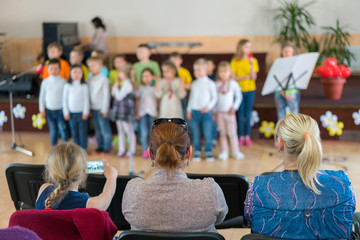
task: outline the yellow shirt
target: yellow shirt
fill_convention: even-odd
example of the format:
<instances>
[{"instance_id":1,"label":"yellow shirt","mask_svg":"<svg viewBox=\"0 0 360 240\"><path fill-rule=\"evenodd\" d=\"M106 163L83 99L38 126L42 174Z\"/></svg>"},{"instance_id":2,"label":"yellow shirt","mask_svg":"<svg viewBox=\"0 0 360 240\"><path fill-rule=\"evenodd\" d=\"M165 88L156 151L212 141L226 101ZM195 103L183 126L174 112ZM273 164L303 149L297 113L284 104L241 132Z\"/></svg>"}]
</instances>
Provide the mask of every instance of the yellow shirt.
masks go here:
<instances>
[{"instance_id":1,"label":"yellow shirt","mask_svg":"<svg viewBox=\"0 0 360 240\"><path fill-rule=\"evenodd\" d=\"M118 70L114 69L110 71L109 76L109 80L110 84L115 84L116 80L120 73Z\"/></svg>"},{"instance_id":2,"label":"yellow shirt","mask_svg":"<svg viewBox=\"0 0 360 240\"><path fill-rule=\"evenodd\" d=\"M83 64L82 63L82 68L84 76L84 79L87 80L88 78L89 71L87 67Z\"/></svg>"},{"instance_id":3,"label":"yellow shirt","mask_svg":"<svg viewBox=\"0 0 360 240\"><path fill-rule=\"evenodd\" d=\"M184 79L184 83L187 84L192 82L192 78L190 73L186 68L180 67L180 69L178 71L178 77Z\"/></svg>"},{"instance_id":4,"label":"yellow shirt","mask_svg":"<svg viewBox=\"0 0 360 240\"><path fill-rule=\"evenodd\" d=\"M241 59L239 60L233 59L230 64L231 66L231 70L235 73L236 77L243 77L250 74L251 73L250 64L249 60L245 59ZM242 92L252 91L256 90L256 87L255 80L249 79L244 79L246 80L238 81L238 83L241 88ZM254 57L253 64L253 68L255 72L259 72L259 68L257 59L255 58Z\"/></svg>"}]
</instances>

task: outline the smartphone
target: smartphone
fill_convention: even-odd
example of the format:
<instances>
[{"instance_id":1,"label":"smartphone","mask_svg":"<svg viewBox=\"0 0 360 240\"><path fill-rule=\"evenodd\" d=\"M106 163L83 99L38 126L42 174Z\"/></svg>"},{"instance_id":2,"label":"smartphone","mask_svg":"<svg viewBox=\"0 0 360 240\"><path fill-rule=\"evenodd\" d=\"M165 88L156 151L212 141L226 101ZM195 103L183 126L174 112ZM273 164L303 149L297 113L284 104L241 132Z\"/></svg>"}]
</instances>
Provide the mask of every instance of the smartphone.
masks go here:
<instances>
[{"instance_id":1,"label":"smartphone","mask_svg":"<svg viewBox=\"0 0 360 240\"><path fill-rule=\"evenodd\" d=\"M88 161L87 164L86 173L90 174L101 173L99 174L104 173L104 162L102 161Z\"/></svg>"}]
</instances>

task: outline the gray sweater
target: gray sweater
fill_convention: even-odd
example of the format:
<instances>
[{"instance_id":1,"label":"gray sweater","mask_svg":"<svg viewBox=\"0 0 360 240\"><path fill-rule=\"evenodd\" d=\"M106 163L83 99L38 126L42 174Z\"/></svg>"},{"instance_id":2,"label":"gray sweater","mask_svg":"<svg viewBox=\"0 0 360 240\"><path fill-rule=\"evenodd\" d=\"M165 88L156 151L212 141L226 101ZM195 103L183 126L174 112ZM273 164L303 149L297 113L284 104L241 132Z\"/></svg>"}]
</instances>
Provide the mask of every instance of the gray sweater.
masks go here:
<instances>
[{"instance_id":1,"label":"gray sweater","mask_svg":"<svg viewBox=\"0 0 360 240\"><path fill-rule=\"evenodd\" d=\"M227 205L222 191L218 184L211 178L192 180L188 178L184 172L177 169L172 177L168 177L166 170L158 170L151 180L145 180L140 178L136 178L128 182L127 186L123 195L122 210L126 220L130 223L132 230L171 232L216 232L215 225L221 223L224 219L228 211Z\"/></svg>"}]
</instances>

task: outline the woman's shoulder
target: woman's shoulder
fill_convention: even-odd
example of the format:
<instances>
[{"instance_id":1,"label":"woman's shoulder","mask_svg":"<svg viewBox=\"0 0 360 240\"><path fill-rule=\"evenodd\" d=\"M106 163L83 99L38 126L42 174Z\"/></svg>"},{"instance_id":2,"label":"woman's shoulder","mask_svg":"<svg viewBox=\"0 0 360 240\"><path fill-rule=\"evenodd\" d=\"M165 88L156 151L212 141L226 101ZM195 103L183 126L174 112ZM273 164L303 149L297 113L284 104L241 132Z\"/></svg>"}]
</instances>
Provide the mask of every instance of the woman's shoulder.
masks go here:
<instances>
[{"instance_id":1,"label":"woman's shoulder","mask_svg":"<svg viewBox=\"0 0 360 240\"><path fill-rule=\"evenodd\" d=\"M320 170L318 173L317 177L320 183L326 185L326 184L330 184L334 185L335 184L339 184L342 186L347 186L351 185L351 181L348 175L342 170Z\"/></svg>"}]
</instances>

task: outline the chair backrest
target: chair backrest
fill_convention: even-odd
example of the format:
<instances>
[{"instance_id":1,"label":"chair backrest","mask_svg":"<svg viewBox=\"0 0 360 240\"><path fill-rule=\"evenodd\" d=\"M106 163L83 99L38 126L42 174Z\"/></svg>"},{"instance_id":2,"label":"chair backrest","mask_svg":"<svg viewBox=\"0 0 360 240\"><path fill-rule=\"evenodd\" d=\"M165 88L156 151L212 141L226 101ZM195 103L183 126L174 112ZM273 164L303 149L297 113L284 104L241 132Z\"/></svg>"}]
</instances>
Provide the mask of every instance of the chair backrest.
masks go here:
<instances>
[{"instance_id":1,"label":"chair backrest","mask_svg":"<svg viewBox=\"0 0 360 240\"><path fill-rule=\"evenodd\" d=\"M39 189L44 182L43 177L44 165L15 164L11 164L7 166L5 171L11 198L14 203L16 210L34 208L37 196Z\"/></svg>"},{"instance_id":2,"label":"chair backrest","mask_svg":"<svg viewBox=\"0 0 360 240\"><path fill-rule=\"evenodd\" d=\"M9 225L10 227L15 226L19 226L27 228L35 232L40 238L45 239L60 240L64 239L71 240L85 239L92 240L97 240L102 239L111 240L117 232L117 228L111 220L108 213L104 211L100 211L96 209L75 209L73 210L23 210L17 211L10 216Z\"/></svg>"},{"instance_id":3,"label":"chair backrest","mask_svg":"<svg viewBox=\"0 0 360 240\"><path fill-rule=\"evenodd\" d=\"M184 240L182 239L189 240L225 240L225 238L221 235L217 233L204 232L184 233L156 233L152 232L134 231L126 231L121 233L118 239L121 240L159 240L163 239L172 240Z\"/></svg>"},{"instance_id":4,"label":"chair backrest","mask_svg":"<svg viewBox=\"0 0 360 240\"><path fill-rule=\"evenodd\" d=\"M125 219L122 213L122 200L124 191L128 182L136 176L118 176L117 181L116 191L111 203L107 211L115 224L119 230L130 230L130 225ZM88 175L87 183L85 191L91 196L95 196L99 195L102 191L106 181L106 178L102 175Z\"/></svg>"},{"instance_id":5,"label":"chair backrest","mask_svg":"<svg viewBox=\"0 0 360 240\"><path fill-rule=\"evenodd\" d=\"M249 183L246 177L241 175L229 174L187 174L189 178L194 179L202 179L208 177L210 177L214 179L216 183L218 183L222 190L224 194L229 210L227 215L224 221L236 218L240 216L244 217L244 204L246 197L247 191L249 187ZM215 226L219 229L223 227L217 227L221 225ZM242 226L237 226L240 227Z\"/></svg>"},{"instance_id":6,"label":"chair backrest","mask_svg":"<svg viewBox=\"0 0 360 240\"><path fill-rule=\"evenodd\" d=\"M13 200L16 210L25 209L35 209L35 204L39 189L44 182L43 177L44 165L13 164L10 164L6 169L6 175L12 200ZM117 186L115 194L109 207L107 210L111 218L119 230L130 230L130 225L125 219L122 213L122 201L123 193L127 184L127 182L137 176L118 176L117 181ZM102 191L106 181L106 178L102 175L97 175L88 175L86 188L78 190L81 192L86 192L91 196L98 196Z\"/></svg>"}]
</instances>

